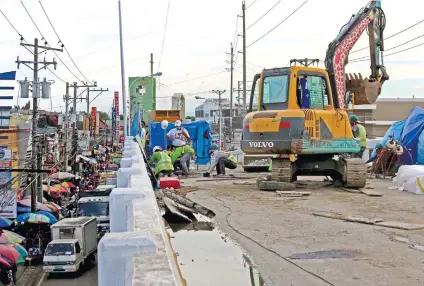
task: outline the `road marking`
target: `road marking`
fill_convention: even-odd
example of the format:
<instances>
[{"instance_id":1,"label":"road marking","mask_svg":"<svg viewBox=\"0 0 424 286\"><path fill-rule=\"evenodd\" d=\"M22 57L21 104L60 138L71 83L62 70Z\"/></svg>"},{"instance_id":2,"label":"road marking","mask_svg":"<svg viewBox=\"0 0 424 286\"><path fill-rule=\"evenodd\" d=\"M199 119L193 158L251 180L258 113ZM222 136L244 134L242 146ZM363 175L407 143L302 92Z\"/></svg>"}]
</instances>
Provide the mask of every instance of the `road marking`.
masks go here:
<instances>
[{"instance_id":1,"label":"road marking","mask_svg":"<svg viewBox=\"0 0 424 286\"><path fill-rule=\"evenodd\" d=\"M37 286L41 286L42 283L46 274L47 273L43 273L43 274L38 284L37 285Z\"/></svg>"}]
</instances>

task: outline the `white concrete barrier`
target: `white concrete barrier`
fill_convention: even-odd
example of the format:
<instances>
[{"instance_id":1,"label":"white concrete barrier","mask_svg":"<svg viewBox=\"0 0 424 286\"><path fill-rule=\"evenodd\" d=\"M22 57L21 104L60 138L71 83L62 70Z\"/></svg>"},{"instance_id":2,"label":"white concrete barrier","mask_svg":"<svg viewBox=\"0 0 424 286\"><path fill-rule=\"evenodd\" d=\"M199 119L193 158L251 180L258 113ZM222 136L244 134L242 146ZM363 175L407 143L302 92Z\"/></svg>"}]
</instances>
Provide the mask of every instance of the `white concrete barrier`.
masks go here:
<instances>
[{"instance_id":1,"label":"white concrete barrier","mask_svg":"<svg viewBox=\"0 0 424 286\"><path fill-rule=\"evenodd\" d=\"M120 168L117 173L117 186L110 195L110 233L106 234L99 243L98 254L98 285L102 286L129 285L185 285L176 261L176 256L172 249L168 235L165 229L164 224L147 171L146 166L139 147L135 148L132 139L127 137L124 146L123 157Z\"/></svg>"}]
</instances>

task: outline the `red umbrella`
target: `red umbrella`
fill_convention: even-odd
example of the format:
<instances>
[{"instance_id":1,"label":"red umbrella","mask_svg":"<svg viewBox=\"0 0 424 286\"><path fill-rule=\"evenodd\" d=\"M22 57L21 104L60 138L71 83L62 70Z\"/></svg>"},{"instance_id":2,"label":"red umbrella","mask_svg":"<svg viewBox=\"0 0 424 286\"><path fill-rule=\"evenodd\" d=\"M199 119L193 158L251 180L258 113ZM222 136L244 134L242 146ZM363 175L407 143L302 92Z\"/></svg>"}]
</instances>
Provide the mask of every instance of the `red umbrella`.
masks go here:
<instances>
[{"instance_id":1,"label":"red umbrella","mask_svg":"<svg viewBox=\"0 0 424 286\"><path fill-rule=\"evenodd\" d=\"M16 263L18 260L20 256L19 252L12 246L4 245L0 245L0 256L8 259Z\"/></svg>"},{"instance_id":2,"label":"red umbrella","mask_svg":"<svg viewBox=\"0 0 424 286\"><path fill-rule=\"evenodd\" d=\"M1 257L0 258L0 268L5 269L3 268L8 268L8 269L12 268L12 266L5 258Z\"/></svg>"}]
</instances>

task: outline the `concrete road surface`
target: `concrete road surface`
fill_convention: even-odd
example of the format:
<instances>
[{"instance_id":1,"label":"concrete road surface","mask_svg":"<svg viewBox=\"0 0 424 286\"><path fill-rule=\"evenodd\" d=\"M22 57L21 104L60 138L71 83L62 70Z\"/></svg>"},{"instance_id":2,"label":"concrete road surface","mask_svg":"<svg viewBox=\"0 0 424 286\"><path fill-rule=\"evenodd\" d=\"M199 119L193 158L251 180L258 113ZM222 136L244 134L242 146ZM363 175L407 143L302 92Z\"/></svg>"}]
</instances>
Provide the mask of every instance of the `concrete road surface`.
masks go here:
<instances>
[{"instance_id":1,"label":"concrete road surface","mask_svg":"<svg viewBox=\"0 0 424 286\"><path fill-rule=\"evenodd\" d=\"M41 286L54 286L58 285L65 286L72 286L76 285L81 286L89 286L98 285L97 268L97 264L86 270L79 273L64 274L66 273L52 275L49 277L45 272L39 281L34 285Z\"/></svg>"}]
</instances>

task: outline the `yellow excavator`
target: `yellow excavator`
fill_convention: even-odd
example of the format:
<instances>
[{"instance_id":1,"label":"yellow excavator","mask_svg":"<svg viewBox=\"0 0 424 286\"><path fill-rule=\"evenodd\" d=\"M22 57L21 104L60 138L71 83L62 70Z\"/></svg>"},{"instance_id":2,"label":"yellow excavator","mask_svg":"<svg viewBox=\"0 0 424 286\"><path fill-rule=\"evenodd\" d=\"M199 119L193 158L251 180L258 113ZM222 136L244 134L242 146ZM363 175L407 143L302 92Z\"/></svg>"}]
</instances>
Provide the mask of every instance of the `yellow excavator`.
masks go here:
<instances>
[{"instance_id":1,"label":"yellow excavator","mask_svg":"<svg viewBox=\"0 0 424 286\"><path fill-rule=\"evenodd\" d=\"M355 105L375 103L381 92L382 85L389 77L383 64L383 34L386 19L379 0L370 2L355 15L350 20L341 30L336 39L329 44L325 61L325 69L314 67L320 61L315 59L296 59L290 61L290 67L265 69L254 77L250 98L249 113L244 117L241 148L247 156L274 154L272 161L272 180L283 182L295 182L298 176L327 176L347 187L364 187L366 183L366 166L362 158L355 158L344 154L357 154L360 150L360 143L354 138L346 110ZM361 76L345 74L345 66L347 65L349 52L365 30L368 30L371 67L371 74L368 79Z\"/></svg>"}]
</instances>

